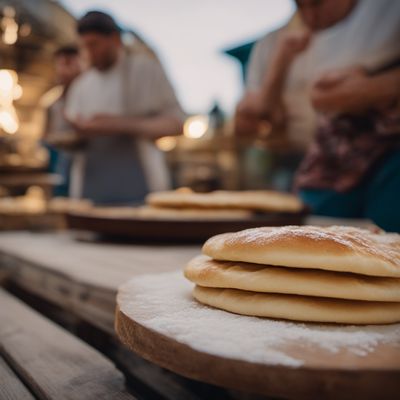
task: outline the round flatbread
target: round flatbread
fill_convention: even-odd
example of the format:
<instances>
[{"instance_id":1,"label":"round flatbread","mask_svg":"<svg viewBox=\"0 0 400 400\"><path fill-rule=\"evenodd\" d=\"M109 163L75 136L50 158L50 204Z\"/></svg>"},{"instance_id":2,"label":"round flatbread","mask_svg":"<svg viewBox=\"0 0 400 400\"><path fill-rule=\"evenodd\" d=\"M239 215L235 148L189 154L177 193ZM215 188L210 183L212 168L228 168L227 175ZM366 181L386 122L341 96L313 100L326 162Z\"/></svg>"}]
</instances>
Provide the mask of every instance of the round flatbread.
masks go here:
<instances>
[{"instance_id":1,"label":"round flatbread","mask_svg":"<svg viewBox=\"0 0 400 400\"><path fill-rule=\"evenodd\" d=\"M329 227L303 226L285 226L283 227L266 227L250 229L234 233L221 234L213 237L206 242L203 247L203 253L216 260L237 261L297 268L320 269L342 272L349 272L367 275L387 277L400 277L400 234L376 233L359 228L335 226Z\"/></svg>"},{"instance_id":2,"label":"round flatbread","mask_svg":"<svg viewBox=\"0 0 400 400\"><path fill-rule=\"evenodd\" d=\"M358 300L393 302L400 302L400 279L367 276L348 273L343 273L319 270L286 268L247 263L224 261L215 261L206 256L198 256L191 260L187 265L184 271L185 277L198 285L205 287L236 289L265 293L276 293Z\"/></svg>"},{"instance_id":3,"label":"round flatbread","mask_svg":"<svg viewBox=\"0 0 400 400\"><path fill-rule=\"evenodd\" d=\"M251 211L235 209L229 210L205 209L187 209L165 208L148 206L133 207L93 207L90 211L90 215L101 217L126 218L130 218L148 220L231 220L240 220L252 218L254 215Z\"/></svg>"},{"instance_id":4,"label":"round flatbread","mask_svg":"<svg viewBox=\"0 0 400 400\"><path fill-rule=\"evenodd\" d=\"M137 208L137 216L146 219L161 219L184 220L240 220L254 218L254 214L249 210L233 209L222 210L216 209L206 209L184 208L176 209L178 208L171 208L147 206Z\"/></svg>"},{"instance_id":5,"label":"round flatbread","mask_svg":"<svg viewBox=\"0 0 400 400\"><path fill-rule=\"evenodd\" d=\"M201 303L227 311L243 315L311 322L322 322L352 324L383 324L400 322L400 303L390 302L373 302L350 300L343 300L291 295L257 293L233 289L207 288L196 285L192 295Z\"/></svg>"},{"instance_id":6,"label":"round flatbread","mask_svg":"<svg viewBox=\"0 0 400 400\"><path fill-rule=\"evenodd\" d=\"M57 213L80 212L84 212L90 210L93 204L90 200L86 199L77 199L62 197L56 197L51 199L48 203L47 208L49 212Z\"/></svg>"},{"instance_id":7,"label":"round flatbread","mask_svg":"<svg viewBox=\"0 0 400 400\"><path fill-rule=\"evenodd\" d=\"M303 211L304 206L300 199L291 194L272 191L216 191L208 193L196 193L189 190L177 190L175 191L156 192L148 195L146 199L146 203L158 207L185 208L239 209L243 209L268 212L286 212L290 213Z\"/></svg>"}]
</instances>

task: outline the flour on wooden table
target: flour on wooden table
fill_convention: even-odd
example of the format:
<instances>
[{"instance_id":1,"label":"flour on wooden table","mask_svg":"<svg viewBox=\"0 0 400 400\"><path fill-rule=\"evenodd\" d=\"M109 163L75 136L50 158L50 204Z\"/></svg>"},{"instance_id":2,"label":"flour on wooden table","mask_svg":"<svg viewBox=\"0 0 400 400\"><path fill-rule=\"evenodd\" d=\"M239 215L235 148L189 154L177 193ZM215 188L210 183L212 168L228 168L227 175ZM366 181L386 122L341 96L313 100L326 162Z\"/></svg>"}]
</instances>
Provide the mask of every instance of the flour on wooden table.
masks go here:
<instances>
[{"instance_id":1,"label":"flour on wooden table","mask_svg":"<svg viewBox=\"0 0 400 400\"><path fill-rule=\"evenodd\" d=\"M348 326L296 323L238 315L201 305L192 298L191 293L193 285L184 278L181 271L152 275L146 275L135 278L121 287L119 293L119 303L123 312L140 324L157 332L163 334L191 347L196 350L219 356L251 362L297 367L303 364L303 360L288 355L282 349L288 342L316 347L334 353L345 347L349 351L361 357L369 353L381 342L400 342L400 324L368 326Z\"/></svg>"}]
</instances>

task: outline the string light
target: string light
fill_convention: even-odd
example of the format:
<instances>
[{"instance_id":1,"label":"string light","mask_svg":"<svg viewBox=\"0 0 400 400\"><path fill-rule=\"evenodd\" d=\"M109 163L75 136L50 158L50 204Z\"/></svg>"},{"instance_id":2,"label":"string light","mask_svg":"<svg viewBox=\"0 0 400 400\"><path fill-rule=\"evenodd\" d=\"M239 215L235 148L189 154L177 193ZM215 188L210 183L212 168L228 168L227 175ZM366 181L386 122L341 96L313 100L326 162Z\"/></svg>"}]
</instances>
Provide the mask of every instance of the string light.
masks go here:
<instances>
[{"instance_id":1,"label":"string light","mask_svg":"<svg viewBox=\"0 0 400 400\"><path fill-rule=\"evenodd\" d=\"M176 137L170 136L164 136L166 137L162 137L156 140L156 144L158 148L162 151L167 152L171 151L175 148L177 144L177 140Z\"/></svg>"},{"instance_id":2,"label":"string light","mask_svg":"<svg viewBox=\"0 0 400 400\"><path fill-rule=\"evenodd\" d=\"M14 106L12 102L22 96L22 90L21 86L17 84L18 77L15 71L11 70L2 69L0 72L0 128L8 134L12 134L16 133L19 127L19 122L17 114Z\"/></svg>"},{"instance_id":3,"label":"string light","mask_svg":"<svg viewBox=\"0 0 400 400\"><path fill-rule=\"evenodd\" d=\"M189 138L196 139L198 139L205 135L208 129L209 121L208 122L208 117L203 115L196 115L190 117L185 121L184 126L184 135Z\"/></svg>"},{"instance_id":4,"label":"string light","mask_svg":"<svg viewBox=\"0 0 400 400\"><path fill-rule=\"evenodd\" d=\"M0 27L2 32L1 37L4 44L8 45L12 45L16 43L18 39L18 36L25 37L29 36L32 31L32 26L28 23L23 23L19 26L15 18L16 17L16 13L14 8L10 6L5 6L3 9L3 16L0 21Z\"/></svg>"},{"instance_id":5,"label":"string light","mask_svg":"<svg viewBox=\"0 0 400 400\"><path fill-rule=\"evenodd\" d=\"M7 45L11 45L15 44L18 38L18 29L19 27L15 19L15 11L13 7L7 6L3 10L3 17L1 21L2 34L2 38L3 42Z\"/></svg>"}]
</instances>

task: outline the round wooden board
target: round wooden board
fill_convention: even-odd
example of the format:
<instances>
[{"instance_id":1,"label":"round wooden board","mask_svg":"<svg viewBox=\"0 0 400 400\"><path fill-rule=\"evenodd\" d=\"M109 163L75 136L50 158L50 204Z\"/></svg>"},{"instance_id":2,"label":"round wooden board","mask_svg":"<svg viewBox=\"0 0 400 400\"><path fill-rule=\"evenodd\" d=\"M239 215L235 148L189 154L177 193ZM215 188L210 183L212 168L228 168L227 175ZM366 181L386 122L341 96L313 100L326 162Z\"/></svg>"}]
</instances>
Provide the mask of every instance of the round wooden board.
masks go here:
<instances>
[{"instance_id":1,"label":"round wooden board","mask_svg":"<svg viewBox=\"0 0 400 400\"><path fill-rule=\"evenodd\" d=\"M171 241L189 241L202 242L210 237L221 233L239 231L245 229L263 226L302 225L307 214L304 210L304 212L295 214L275 213L268 214L252 218L253 219L233 220L222 219L220 220L203 220L153 219L112 217L93 215L81 213L71 213L67 215L67 222L70 229L89 231L108 236L144 240Z\"/></svg>"},{"instance_id":2,"label":"round wooden board","mask_svg":"<svg viewBox=\"0 0 400 400\"><path fill-rule=\"evenodd\" d=\"M243 359L223 357L196 349L195 345L177 340L176 333L162 333L148 327L143 321L143 314L148 315L148 303L144 300L127 301L126 294L122 295L120 290L117 302L115 329L120 340L131 350L146 359L162 367L190 378L232 389L242 390L247 392L292 399L352 399L358 398L369 399L395 399L400 391L400 342L379 342L372 350L361 356L345 348L335 352L329 351L321 347L289 340L284 346L284 354L304 361L301 366L288 366L269 363L252 363ZM151 311L151 318L157 318L158 313ZM177 291L171 286L171 294ZM159 315L166 316L161 309ZM190 318L185 323L190 326ZM169 331L174 332L179 328L174 328ZM120 311L129 308L129 312ZM175 326L173 319L170 326ZM147 303L141 305L141 301ZM332 326L338 328L338 324ZM192 318L197 318L194 314Z\"/></svg>"}]
</instances>

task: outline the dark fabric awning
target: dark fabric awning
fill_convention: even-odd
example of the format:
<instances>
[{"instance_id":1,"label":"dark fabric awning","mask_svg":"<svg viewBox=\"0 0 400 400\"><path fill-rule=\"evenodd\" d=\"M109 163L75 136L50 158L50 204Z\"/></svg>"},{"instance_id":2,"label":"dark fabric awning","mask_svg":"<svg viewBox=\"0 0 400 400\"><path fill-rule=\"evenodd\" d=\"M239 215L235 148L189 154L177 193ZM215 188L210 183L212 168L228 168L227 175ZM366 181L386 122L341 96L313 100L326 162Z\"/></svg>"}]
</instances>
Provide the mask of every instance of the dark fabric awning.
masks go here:
<instances>
[{"instance_id":1,"label":"dark fabric awning","mask_svg":"<svg viewBox=\"0 0 400 400\"><path fill-rule=\"evenodd\" d=\"M248 62L249 62L250 54L254 45L257 41L251 41L235 47L229 49L223 50L224 53L236 59L240 62L242 68L242 72L243 80L244 80L246 75Z\"/></svg>"}]
</instances>

